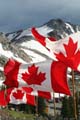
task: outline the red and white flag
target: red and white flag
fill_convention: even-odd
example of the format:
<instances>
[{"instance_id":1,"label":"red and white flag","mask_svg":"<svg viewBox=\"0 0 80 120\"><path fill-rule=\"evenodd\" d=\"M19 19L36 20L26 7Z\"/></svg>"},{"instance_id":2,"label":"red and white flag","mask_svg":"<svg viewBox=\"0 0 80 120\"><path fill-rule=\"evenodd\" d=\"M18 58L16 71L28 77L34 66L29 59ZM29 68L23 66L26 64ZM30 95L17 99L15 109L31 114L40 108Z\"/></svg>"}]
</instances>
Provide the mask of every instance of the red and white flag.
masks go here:
<instances>
[{"instance_id":1,"label":"red and white flag","mask_svg":"<svg viewBox=\"0 0 80 120\"><path fill-rule=\"evenodd\" d=\"M20 87L21 88L10 88L6 89L6 100L8 103L17 104L15 105L20 104L25 104L36 105L35 98L35 96L31 95L31 90L28 91L28 95L27 93L24 89Z\"/></svg>"},{"instance_id":2,"label":"red and white flag","mask_svg":"<svg viewBox=\"0 0 80 120\"><path fill-rule=\"evenodd\" d=\"M36 105L35 96L40 97L42 97L48 99L53 99L53 94L49 92L36 91L33 89L29 87L21 87L17 88L10 88L3 90L0 91L0 106L7 106L8 103L17 104L15 105L20 104L25 104Z\"/></svg>"},{"instance_id":3,"label":"red and white flag","mask_svg":"<svg viewBox=\"0 0 80 120\"><path fill-rule=\"evenodd\" d=\"M55 71L54 67L56 63L51 60L48 60L43 62L32 64L34 63L30 64L24 64L16 62L15 60L9 59L9 60L4 67L4 73L6 78L5 79L4 84L8 86L9 87L20 87L24 86L33 88L34 90L38 91L53 92L53 91L59 93L67 94L69 95L71 94L68 86L67 79L67 66L64 70L64 67L59 67L61 68ZM59 71L61 70L64 74L65 71L65 74L61 75L63 74ZM60 66L63 64L61 63L59 63ZM12 65L12 69L11 67Z\"/></svg>"},{"instance_id":4,"label":"red and white flag","mask_svg":"<svg viewBox=\"0 0 80 120\"><path fill-rule=\"evenodd\" d=\"M63 39L56 41L52 41L49 39L45 37L44 38L43 40L43 36L41 36L35 28L31 28L33 29L31 30L34 37L37 41L38 41L51 52L49 53L52 53L53 59L54 60L63 62L66 66L78 71L80 71L80 32L75 33Z\"/></svg>"}]
</instances>

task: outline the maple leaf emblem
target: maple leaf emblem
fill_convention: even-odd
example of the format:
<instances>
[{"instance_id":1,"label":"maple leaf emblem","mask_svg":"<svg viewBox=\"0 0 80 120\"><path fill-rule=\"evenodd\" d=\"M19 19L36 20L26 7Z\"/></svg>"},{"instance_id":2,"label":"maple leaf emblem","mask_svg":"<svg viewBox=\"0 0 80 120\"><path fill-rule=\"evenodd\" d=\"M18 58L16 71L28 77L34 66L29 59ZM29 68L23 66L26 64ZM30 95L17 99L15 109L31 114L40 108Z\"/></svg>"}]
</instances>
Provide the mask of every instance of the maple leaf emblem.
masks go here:
<instances>
[{"instance_id":1,"label":"maple leaf emblem","mask_svg":"<svg viewBox=\"0 0 80 120\"><path fill-rule=\"evenodd\" d=\"M24 95L24 94L21 90L17 90L15 93L14 91L12 95L17 99L22 99Z\"/></svg>"},{"instance_id":2,"label":"maple leaf emblem","mask_svg":"<svg viewBox=\"0 0 80 120\"><path fill-rule=\"evenodd\" d=\"M61 52L58 54L55 53L57 59L67 65L67 66L72 68L73 69L77 70L77 68L80 62L80 51L78 50L77 49L77 41L75 44L72 39L73 38L69 38L69 40L68 45L64 44L63 44L66 54L66 56Z\"/></svg>"},{"instance_id":3,"label":"maple leaf emblem","mask_svg":"<svg viewBox=\"0 0 80 120\"><path fill-rule=\"evenodd\" d=\"M40 67L37 67L33 64L32 66L28 67L28 72L22 73L22 79L30 85L32 84L36 84L41 85L41 84L46 78L45 77L45 73L39 72L38 73L38 68Z\"/></svg>"}]
</instances>

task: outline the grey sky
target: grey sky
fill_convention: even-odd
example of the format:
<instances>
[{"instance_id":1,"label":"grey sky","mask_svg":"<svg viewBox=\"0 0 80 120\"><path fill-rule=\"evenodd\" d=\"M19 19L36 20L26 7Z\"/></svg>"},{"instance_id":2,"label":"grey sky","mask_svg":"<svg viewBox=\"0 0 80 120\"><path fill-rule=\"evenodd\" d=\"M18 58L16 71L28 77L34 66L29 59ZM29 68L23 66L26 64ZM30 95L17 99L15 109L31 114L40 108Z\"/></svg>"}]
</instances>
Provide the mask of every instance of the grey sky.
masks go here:
<instances>
[{"instance_id":1,"label":"grey sky","mask_svg":"<svg viewBox=\"0 0 80 120\"><path fill-rule=\"evenodd\" d=\"M4 32L8 32L13 31L20 29L23 29L34 26L39 26L45 23L46 22L47 22L51 19L55 19L60 18L66 21L77 24L80 24L80 0L0 0L0 31Z\"/></svg>"}]
</instances>

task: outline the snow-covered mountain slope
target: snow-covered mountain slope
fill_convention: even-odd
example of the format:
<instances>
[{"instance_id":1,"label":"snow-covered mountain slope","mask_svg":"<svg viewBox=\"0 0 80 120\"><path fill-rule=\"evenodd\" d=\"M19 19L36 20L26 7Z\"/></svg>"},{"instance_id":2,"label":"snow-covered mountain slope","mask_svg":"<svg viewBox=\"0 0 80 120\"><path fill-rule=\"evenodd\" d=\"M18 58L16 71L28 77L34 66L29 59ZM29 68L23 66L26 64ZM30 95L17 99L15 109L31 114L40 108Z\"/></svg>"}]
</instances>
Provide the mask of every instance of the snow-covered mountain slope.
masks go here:
<instances>
[{"instance_id":1,"label":"snow-covered mountain slope","mask_svg":"<svg viewBox=\"0 0 80 120\"><path fill-rule=\"evenodd\" d=\"M19 31L15 32L6 34L6 35L9 40L10 44L16 46L22 51L26 54L28 55L31 60L31 61L28 62L38 62L43 61L47 59L49 59L48 55L49 57L50 55L50 59L52 57L48 51L48 50L45 49L39 42L35 41L33 37L31 32L31 28L21 31L17 32ZM44 26L37 28L40 33L45 36L47 36L50 31L51 33L52 29L45 25L46 26ZM25 59L24 61L26 61Z\"/></svg>"}]
</instances>

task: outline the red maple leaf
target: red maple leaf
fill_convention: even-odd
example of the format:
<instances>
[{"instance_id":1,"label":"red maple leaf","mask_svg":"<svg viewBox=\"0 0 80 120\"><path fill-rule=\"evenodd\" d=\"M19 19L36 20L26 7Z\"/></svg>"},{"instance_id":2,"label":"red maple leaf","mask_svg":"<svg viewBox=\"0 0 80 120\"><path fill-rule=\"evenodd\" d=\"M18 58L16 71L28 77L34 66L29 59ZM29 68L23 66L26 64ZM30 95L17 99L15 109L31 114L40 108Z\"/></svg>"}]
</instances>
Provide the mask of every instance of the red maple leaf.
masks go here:
<instances>
[{"instance_id":1,"label":"red maple leaf","mask_svg":"<svg viewBox=\"0 0 80 120\"><path fill-rule=\"evenodd\" d=\"M16 92L13 92L13 96L17 99L22 99L24 94L21 90L17 90Z\"/></svg>"},{"instance_id":2,"label":"red maple leaf","mask_svg":"<svg viewBox=\"0 0 80 120\"><path fill-rule=\"evenodd\" d=\"M37 67L33 64L32 66L28 67L28 72L23 73L22 75L22 79L30 85L32 84L36 84L41 85L41 84L45 79L45 73L39 72L38 71L38 67Z\"/></svg>"},{"instance_id":3,"label":"red maple leaf","mask_svg":"<svg viewBox=\"0 0 80 120\"><path fill-rule=\"evenodd\" d=\"M59 54L55 54L57 59L60 61L61 61L69 67L71 67L73 69L77 70L77 66L79 65L80 61L80 51L78 50L77 49L77 41L75 44L72 39L73 38L69 38L69 40L68 45L64 44L63 45L66 52L66 57L61 51Z\"/></svg>"}]
</instances>

